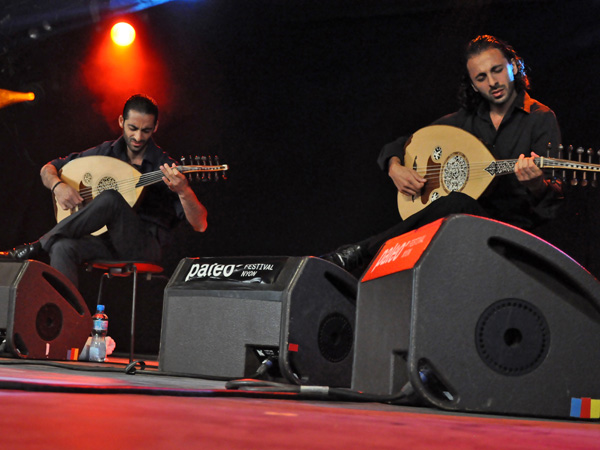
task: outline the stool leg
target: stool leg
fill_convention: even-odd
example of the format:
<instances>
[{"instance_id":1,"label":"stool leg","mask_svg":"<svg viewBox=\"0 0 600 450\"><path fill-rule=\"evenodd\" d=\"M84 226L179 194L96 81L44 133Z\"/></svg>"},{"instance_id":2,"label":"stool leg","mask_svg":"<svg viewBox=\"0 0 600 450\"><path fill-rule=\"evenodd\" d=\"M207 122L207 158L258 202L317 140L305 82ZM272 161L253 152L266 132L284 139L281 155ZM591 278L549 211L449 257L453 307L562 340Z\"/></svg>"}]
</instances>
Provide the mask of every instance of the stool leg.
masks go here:
<instances>
[{"instance_id":1,"label":"stool leg","mask_svg":"<svg viewBox=\"0 0 600 450\"><path fill-rule=\"evenodd\" d=\"M103 290L103 286L104 278L109 278L110 274L106 272L104 273L103 273L100 280L98 296L97 301L97 305L103 304L101 302Z\"/></svg>"},{"instance_id":2,"label":"stool leg","mask_svg":"<svg viewBox=\"0 0 600 450\"><path fill-rule=\"evenodd\" d=\"M132 306L131 320L130 341L130 354L129 363L133 362L134 358L134 342L135 320L136 297L137 293L137 266L133 265L133 283Z\"/></svg>"}]
</instances>

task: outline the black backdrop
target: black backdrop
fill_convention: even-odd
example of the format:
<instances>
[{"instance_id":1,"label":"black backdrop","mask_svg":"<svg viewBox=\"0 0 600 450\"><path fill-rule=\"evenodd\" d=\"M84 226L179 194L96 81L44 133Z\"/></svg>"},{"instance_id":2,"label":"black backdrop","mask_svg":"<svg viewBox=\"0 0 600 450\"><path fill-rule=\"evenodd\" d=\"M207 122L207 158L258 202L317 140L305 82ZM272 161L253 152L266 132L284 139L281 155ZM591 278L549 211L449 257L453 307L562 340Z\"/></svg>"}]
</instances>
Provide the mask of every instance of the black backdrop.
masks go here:
<instances>
[{"instance_id":1,"label":"black backdrop","mask_svg":"<svg viewBox=\"0 0 600 450\"><path fill-rule=\"evenodd\" d=\"M190 154L216 154L231 166L228 181L195 187L209 211L209 229L198 235L183 227L177 230L179 246L167 257L168 274L184 256L277 255L318 255L345 243L353 242L393 224L398 219L394 188L374 162L381 146L399 136L407 134L456 109L456 87L462 69L460 59L463 46L470 38L483 33L496 35L512 43L529 65L534 97L553 108L559 119L564 143L600 149L600 137L597 131L600 59L599 1L393 1L209 0L198 2L171 2L135 14L157 54L167 63L171 78L171 98L163 111L156 141L176 158ZM96 108L96 100L80 80L80 68L94 34L102 30L102 21L81 22L43 39L18 41L2 48L0 88L18 90L34 86L41 95L35 103L14 105L0 110L0 152L4 175L0 179L3 209L1 220L0 247L7 248L36 238L54 224L50 195L39 180L39 167L52 158L89 147L117 136L116 117L108 122ZM560 218L539 231L542 236L566 252L597 276L600 272L600 256L596 228L599 190L591 188L570 188ZM158 349L162 282L156 281L141 290L149 300L140 302L138 350L153 353ZM106 301L112 332L126 350L128 283L118 280ZM91 306L94 302L98 278L84 274L81 290Z\"/></svg>"}]
</instances>

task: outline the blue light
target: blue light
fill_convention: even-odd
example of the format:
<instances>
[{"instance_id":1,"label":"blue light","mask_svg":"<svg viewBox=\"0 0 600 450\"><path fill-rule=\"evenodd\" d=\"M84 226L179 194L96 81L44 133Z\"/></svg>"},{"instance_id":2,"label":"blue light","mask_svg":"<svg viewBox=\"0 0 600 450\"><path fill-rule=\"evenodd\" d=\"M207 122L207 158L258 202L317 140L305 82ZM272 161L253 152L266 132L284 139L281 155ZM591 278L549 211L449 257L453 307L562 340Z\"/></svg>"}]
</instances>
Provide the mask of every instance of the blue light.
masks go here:
<instances>
[{"instance_id":1,"label":"blue light","mask_svg":"<svg viewBox=\"0 0 600 450\"><path fill-rule=\"evenodd\" d=\"M110 0L109 5L109 9L112 11L117 11L121 13L126 13L139 11L156 6L162 4L167 3L172 0Z\"/></svg>"},{"instance_id":2,"label":"blue light","mask_svg":"<svg viewBox=\"0 0 600 450\"><path fill-rule=\"evenodd\" d=\"M114 12L125 13L140 11L149 8L162 4L174 1L178 1L185 2L189 3L199 1L197 0L110 0L108 9Z\"/></svg>"}]
</instances>

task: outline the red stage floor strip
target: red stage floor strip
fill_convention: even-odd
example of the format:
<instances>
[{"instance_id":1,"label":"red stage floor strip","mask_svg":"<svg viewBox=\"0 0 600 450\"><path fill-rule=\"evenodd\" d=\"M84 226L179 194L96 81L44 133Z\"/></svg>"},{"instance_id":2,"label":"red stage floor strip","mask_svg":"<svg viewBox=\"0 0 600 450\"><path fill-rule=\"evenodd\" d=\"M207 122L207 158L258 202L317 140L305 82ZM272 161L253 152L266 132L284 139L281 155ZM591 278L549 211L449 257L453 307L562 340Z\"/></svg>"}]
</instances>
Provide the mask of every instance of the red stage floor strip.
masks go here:
<instances>
[{"instance_id":1,"label":"red stage floor strip","mask_svg":"<svg viewBox=\"0 0 600 450\"><path fill-rule=\"evenodd\" d=\"M429 409L370 403L365 404L316 401L300 401L254 398L184 397L122 394L81 394L53 392L35 392L5 389L0 391L0 404L2 408L3 448L209 448L254 449L271 447L284 448L418 448L480 448L503 449L542 448L552 449L597 448L600 437L600 425L596 422L540 420L450 413ZM36 366L15 364L0 367L0 382L20 380L30 383L46 383L54 386L67 385L179 387L183 389L223 389L223 383L207 380L122 373L82 372Z\"/></svg>"}]
</instances>

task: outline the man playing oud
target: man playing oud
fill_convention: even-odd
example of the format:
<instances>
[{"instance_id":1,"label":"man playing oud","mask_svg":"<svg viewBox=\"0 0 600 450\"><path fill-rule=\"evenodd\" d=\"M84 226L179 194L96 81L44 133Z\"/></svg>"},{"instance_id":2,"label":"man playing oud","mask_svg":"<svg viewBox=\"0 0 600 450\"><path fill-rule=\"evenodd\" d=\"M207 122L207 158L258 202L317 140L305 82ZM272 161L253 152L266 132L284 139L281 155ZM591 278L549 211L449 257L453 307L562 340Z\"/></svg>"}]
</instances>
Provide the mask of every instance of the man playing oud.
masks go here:
<instances>
[{"instance_id":1,"label":"man playing oud","mask_svg":"<svg viewBox=\"0 0 600 450\"><path fill-rule=\"evenodd\" d=\"M170 232L177 223L185 218L195 231L202 232L207 229L207 212L189 185L185 176L176 167L175 161L155 144L152 137L158 126L158 106L154 100L144 95L134 95L128 99L118 120L123 132L121 137L80 153L73 153L64 158L55 159L42 167L41 172L42 183L53 193L58 207L64 210L73 210L84 202L84 194L60 179L60 171L66 164L77 159L97 155L113 157L131 165L144 174L152 172L162 173L162 182L146 187L140 203L134 210L117 190L110 189L103 191L81 209L68 216L37 241L17 247L7 252L9 257L16 260L34 259L41 251L49 252L51 265L65 275L77 286L78 282L78 268L83 262L96 259L140 260L158 263L172 239ZM97 236L90 235L105 226L108 231Z\"/></svg>"},{"instance_id":2,"label":"man playing oud","mask_svg":"<svg viewBox=\"0 0 600 450\"><path fill-rule=\"evenodd\" d=\"M481 140L496 159L515 159L514 175L495 178L494 183L477 201L461 192L453 192L436 200L425 208L384 232L355 244L344 246L322 257L351 271L368 263L387 240L453 213L464 213L493 218L529 230L556 215L562 194L562 187L559 181L547 179L533 160L540 154L545 155L549 142L554 155L560 143L559 128L553 111L528 95L529 83L524 63L511 46L493 36L482 35L469 42L465 52L465 71L459 90L460 110L436 121L433 125L449 125L463 129ZM378 159L379 166L387 172L400 194L408 196L419 195L427 180L416 171L404 165L405 146L408 138L404 137L383 147Z\"/></svg>"}]
</instances>

